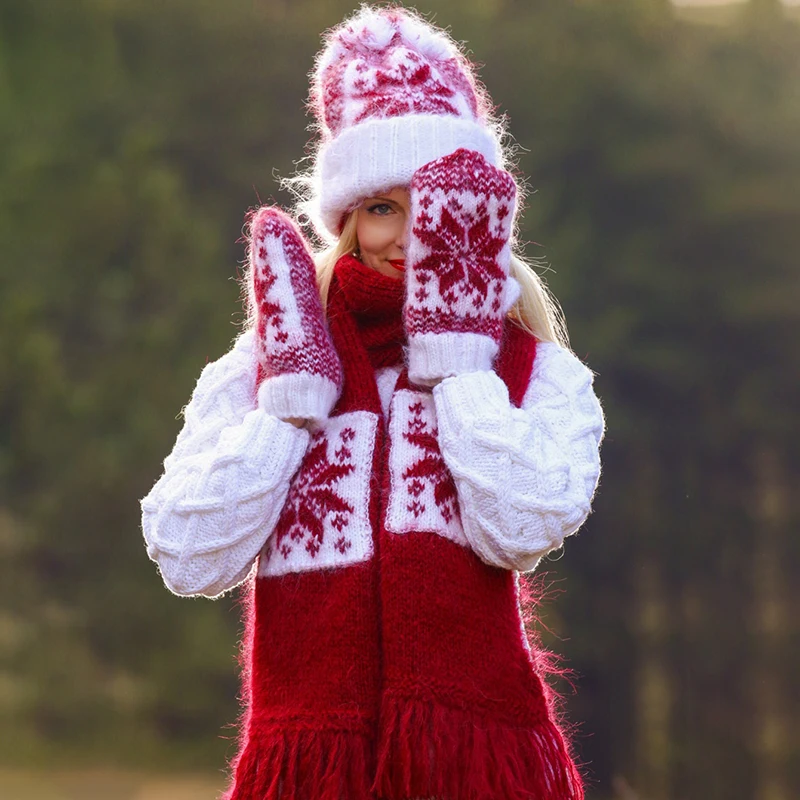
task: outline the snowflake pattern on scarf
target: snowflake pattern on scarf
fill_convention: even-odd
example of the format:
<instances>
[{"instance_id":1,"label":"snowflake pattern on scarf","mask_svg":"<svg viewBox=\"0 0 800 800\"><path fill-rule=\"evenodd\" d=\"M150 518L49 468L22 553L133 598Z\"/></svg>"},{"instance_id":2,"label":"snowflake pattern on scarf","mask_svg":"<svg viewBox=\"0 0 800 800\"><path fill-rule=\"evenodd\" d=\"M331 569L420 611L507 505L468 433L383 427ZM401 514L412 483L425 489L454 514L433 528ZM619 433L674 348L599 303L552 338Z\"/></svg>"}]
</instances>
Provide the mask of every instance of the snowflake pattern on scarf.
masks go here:
<instances>
[{"instance_id":1,"label":"snowflake pattern on scarf","mask_svg":"<svg viewBox=\"0 0 800 800\"><path fill-rule=\"evenodd\" d=\"M372 535L368 516L369 486L377 418L370 412L352 412L328 419L315 430L303 461L292 482L277 525L262 551L258 575L276 575L359 562L371 558L373 551Z\"/></svg>"},{"instance_id":2,"label":"snowflake pattern on scarf","mask_svg":"<svg viewBox=\"0 0 800 800\"><path fill-rule=\"evenodd\" d=\"M386 513L386 530L395 533L407 533L413 531L432 531L468 547L461 523L456 486L440 452L434 400L431 394L401 389L393 396L389 424L390 445L389 466L391 487Z\"/></svg>"}]
</instances>

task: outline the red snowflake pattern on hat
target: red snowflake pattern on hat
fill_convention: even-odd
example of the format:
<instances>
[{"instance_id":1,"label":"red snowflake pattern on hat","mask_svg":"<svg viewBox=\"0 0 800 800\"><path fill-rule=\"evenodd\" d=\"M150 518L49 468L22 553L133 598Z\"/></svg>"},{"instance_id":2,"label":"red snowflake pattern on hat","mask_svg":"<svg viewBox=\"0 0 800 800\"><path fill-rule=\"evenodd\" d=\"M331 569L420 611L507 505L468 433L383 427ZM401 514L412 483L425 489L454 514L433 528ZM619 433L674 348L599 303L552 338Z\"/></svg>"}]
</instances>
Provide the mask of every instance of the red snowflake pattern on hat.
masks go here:
<instances>
[{"instance_id":1,"label":"red snowflake pattern on hat","mask_svg":"<svg viewBox=\"0 0 800 800\"><path fill-rule=\"evenodd\" d=\"M373 118L388 118L413 114L446 115L476 120L482 117L484 110L470 64L450 40L419 20L406 10L395 10L367 14L332 32L324 59L318 66L318 77L312 100L317 116L335 137L345 128Z\"/></svg>"}]
</instances>

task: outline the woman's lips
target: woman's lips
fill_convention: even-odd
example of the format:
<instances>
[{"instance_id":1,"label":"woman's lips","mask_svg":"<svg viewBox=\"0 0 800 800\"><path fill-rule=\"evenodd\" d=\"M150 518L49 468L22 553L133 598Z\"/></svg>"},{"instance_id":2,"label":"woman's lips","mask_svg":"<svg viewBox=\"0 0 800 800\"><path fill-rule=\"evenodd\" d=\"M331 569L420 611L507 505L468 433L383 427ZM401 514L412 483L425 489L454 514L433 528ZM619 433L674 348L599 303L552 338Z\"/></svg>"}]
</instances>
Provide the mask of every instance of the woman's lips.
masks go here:
<instances>
[{"instance_id":1,"label":"woman's lips","mask_svg":"<svg viewBox=\"0 0 800 800\"><path fill-rule=\"evenodd\" d=\"M397 269L401 271L405 271L405 260L400 259L398 260L388 260L391 265Z\"/></svg>"}]
</instances>

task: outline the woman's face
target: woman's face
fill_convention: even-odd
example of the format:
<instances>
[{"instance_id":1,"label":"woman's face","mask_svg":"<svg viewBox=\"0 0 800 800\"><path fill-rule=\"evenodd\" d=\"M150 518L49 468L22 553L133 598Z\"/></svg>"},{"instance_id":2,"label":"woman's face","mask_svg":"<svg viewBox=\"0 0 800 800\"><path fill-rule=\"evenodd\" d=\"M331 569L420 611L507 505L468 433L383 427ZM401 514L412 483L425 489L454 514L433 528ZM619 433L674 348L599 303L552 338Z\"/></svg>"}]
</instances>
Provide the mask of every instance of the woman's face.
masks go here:
<instances>
[{"instance_id":1,"label":"woman's face","mask_svg":"<svg viewBox=\"0 0 800 800\"><path fill-rule=\"evenodd\" d=\"M400 187L379 195L366 198L358 209L356 233L362 262L381 273L401 280L405 266L405 251L407 240L407 227L410 216L409 194L407 189Z\"/></svg>"}]
</instances>

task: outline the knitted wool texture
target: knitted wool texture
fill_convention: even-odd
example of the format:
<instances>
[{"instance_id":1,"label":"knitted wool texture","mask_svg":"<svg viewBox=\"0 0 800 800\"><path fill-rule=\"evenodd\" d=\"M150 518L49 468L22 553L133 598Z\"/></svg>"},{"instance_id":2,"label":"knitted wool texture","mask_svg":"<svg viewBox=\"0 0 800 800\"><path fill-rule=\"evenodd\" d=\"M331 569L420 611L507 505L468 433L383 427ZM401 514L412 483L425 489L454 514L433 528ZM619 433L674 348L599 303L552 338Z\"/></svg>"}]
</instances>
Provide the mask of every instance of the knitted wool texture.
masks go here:
<instances>
[{"instance_id":1,"label":"knitted wool texture","mask_svg":"<svg viewBox=\"0 0 800 800\"><path fill-rule=\"evenodd\" d=\"M253 215L250 227L250 303L256 315L257 353L265 379L259 388L259 406L278 418L299 417L318 420L326 418L340 393L342 378L341 366L324 323L314 264L304 237L292 219L277 207L263 207Z\"/></svg>"},{"instance_id":2,"label":"knitted wool texture","mask_svg":"<svg viewBox=\"0 0 800 800\"><path fill-rule=\"evenodd\" d=\"M462 523L471 547L484 562L503 569L531 572L545 553L563 546L564 537L576 532L587 518L600 471L599 447L604 427L602 409L592 387L592 372L571 353L552 342L539 342L527 391L519 410L510 405L506 386L495 372L471 373L443 381L434 390L439 444L458 489ZM310 432L285 423L256 406L256 391L261 372L255 353L255 332L251 327L237 338L233 348L204 367L183 413L184 422L173 448L164 461L164 471L141 502L143 531L149 557L157 564L166 586L177 595L215 597L239 585L251 570L286 501L289 485L309 447ZM386 416L400 369L396 366L377 370L376 378ZM404 495L408 488L399 482L394 489Z\"/></svg>"},{"instance_id":3,"label":"knitted wool texture","mask_svg":"<svg viewBox=\"0 0 800 800\"><path fill-rule=\"evenodd\" d=\"M408 289L404 316L409 339L409 374L417 382L435 382L445 376L490 369L501 339L505 314L518 297L519 285L509 276L511 226L515 207L516 187L509 173L491 166L478 152L460 149L415 171L411 185L411 234L407 255Z\"/></svg>"},{"instance_id":4,"label":"knitted wool texture","mask_svg":"<svg viewBox=\"0 0 800 800\"><path fill-rule=\"evenodd\" d=\"M337 273L340 286L348 306L354 316L361 340L375 369L395 365L402 362L406 335L402 316L405 294L404 281L381 274L354 257L345 254L341 260Z\"/></svg>"},{"instance_id":5,"label":"knitted wool texture","mask_svg":"<svg viewBox=\"0 0 800 800\"><path fill-rule=\"evenodd\" d=\"M317 425L275 528L259 556L257 572L250 585L245 653L247 710L231 788L226 797L232 800L415 798L419 797L572 800L582 797L581 782L556 721L521 624L515 573L487 565L472 551L464 534L455 486L439 451L431 391L411 384L404 370L393 395L388 423L383 420L373 369L352 308L340 286L355 265L347 256L336 265L327 311L333 340L344 370L344 388L330 418ZM520 327L508 326L497 366L515 405L520 403L533 366L535 343Z\"/></svg>"},{"instance_id":6,"label":"knitted wool texture","mask_svg":"<svg viewBox=\"0 0 800 800\"><path fill-rule=\"evenodd\" d=\"M509 295L505 253L490 251L514 215L494 216L483 237L476 221L496 201L514 207L511 187L487 174L471 197L473 217L458 219L460 241L434 208L428 225L422 200L436 201L440 175L415 184L417 260L416 289L436 276L423 260L433 253L443 268L460 246L487 254L480 269L431 296L448 330L425 329L427 297L409 296L404 312L412 377L403 369L384 419L373 368L398 360L397 337L368 324L358 301L345 288L356 267L348 256L337 264L328 300L329 343L314 296L309 258L300 233L285 226L271 232L274 249L253 249L253 293L257 307L257 409L235 424L230 406L223 409L228 421L210 458L194 457L184 472L169 471L142 506L149 551L177 592L218 592L243 580L259 547L247 589L242 736L234 764L229 800L406 800L410 798L579 800L584 791L521 623L517 580L509 562L530 568L584 520L597 478L595 425L581 433L577 468L564 456L563 407L558 385L541 383L541 426L517 412L543 350L523 330L502 323ZM322 138L314 168L319 231L335 237L347 212L364 197L391 186L410 186L419 169L462 148L501 168L502 153L488 98L453 40L404 9L365 9L332 31L317 64L312 100ZM426 345L426 334L484 337L467 379L436 386L438 409L430 390L413 382L471 364ZM562 361L571 383L568 395L585 397L590 379L582 365ZM245 391L249 377L238 367L209 370L208 378ZM315 419L302 458L299 445L310 433L282 424L273 414ZM186 437L175 448L188 456L208 431L192 437L195 409L189 408ZM301 414L289 390L276 401L271 387L291 380L307 406ZM299 336L289 357L279 357L294 332L311 331L311 348L305 353ZM450 248L423 239L446 230ZM518 463L526 478L522 489L510 473ZM452 457L440 453L440 424ZM459 419L476 427L459 437ZM298 464L285 475L273 462ZM226 526L222 543L213 538L219 524ZM279 484L292 475L287 495Z\"/></svg>"},{"instance_id":7,"label":"knitted wool texture","mask_svg":"<svg viewBox=\"0 0 800 800\"><path fill-rule=\"evenodd\" d=\"M316 116L319 140L314 167L311 216L321 236L334 239L340 233L346 213L362 199L388 187L408 186L416 169L461 147L481 153L492 164L501 167L503 160L499 125L492 120L492 102L476 76L473 66L450 37L408 9L366 7L328 32L325 46L317 58L311 88L310 106Z\"/></svg>"}]
</instances>

